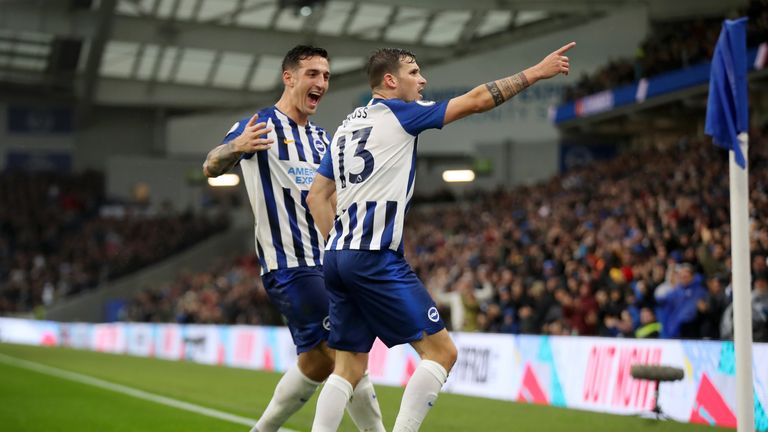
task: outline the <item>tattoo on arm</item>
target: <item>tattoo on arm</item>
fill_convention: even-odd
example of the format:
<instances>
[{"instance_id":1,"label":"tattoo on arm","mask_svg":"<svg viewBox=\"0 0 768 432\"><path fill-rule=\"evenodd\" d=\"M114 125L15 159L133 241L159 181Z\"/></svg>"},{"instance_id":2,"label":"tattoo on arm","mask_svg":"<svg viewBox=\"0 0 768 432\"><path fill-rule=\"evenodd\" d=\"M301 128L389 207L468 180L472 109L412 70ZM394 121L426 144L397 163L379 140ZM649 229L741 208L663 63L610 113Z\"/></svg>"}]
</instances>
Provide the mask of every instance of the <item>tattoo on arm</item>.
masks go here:
<instances>
[{"instance_id":1,"label":"tattoo on arm","mask_svg":"<svg viewBox=\"0 0 768 432\"><path fill-rule=\"evenodd\" d=\"M235 165L239 160L241 153L232 150L231 145L221 145L211 151L208 156L206 165L209 174L213 176L218 176L228 171L235 166Z\"/></svg>"},{"instance_id":2,"label":"tattoo on arm","mask_svg":"<svg viewBox=\"0 0 768 432\"><path fill-rule=\"evenodd\" d=\"M491 94L493 98L495 105L498 106L516 95L526 88L530 85L524 73L520 72L510 77L502 79L492 82L486 83L486 87Z\"/></svg>"},{"instance_id":3,"label":"tattoo on arm","mask_svg":"<svg viewBox=\"0 0 768 432\"><path fill-rule=\"evenodd\" d=\"M505 100L502 95L500 90L495 82L490 82L485 84L493 99L496 107L504 102Z\"/></svg>"}]
</instances>

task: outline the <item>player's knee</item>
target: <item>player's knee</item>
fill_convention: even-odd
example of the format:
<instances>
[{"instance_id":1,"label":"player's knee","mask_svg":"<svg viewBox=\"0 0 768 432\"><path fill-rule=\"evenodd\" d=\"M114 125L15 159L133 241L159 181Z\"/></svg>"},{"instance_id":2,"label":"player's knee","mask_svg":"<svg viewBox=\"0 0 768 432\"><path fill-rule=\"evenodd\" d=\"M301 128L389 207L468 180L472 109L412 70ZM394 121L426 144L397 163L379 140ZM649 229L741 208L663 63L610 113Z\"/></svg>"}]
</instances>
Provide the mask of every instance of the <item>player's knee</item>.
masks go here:
<instances>
[{"instance_id":1,"label":"player's knee","mask_svg":"<svg viewBox=\"0 0 768 432\"><path fill-rule=\"evenodd\" d=\"M441 360L438 362L447 370L445 371L450 371L457 360L458 352L457 348L453 342L450 338L447 343L446 342L442 348L441 346Z\"/></svg>"},{"instance_id":2,"label":"player's knee","mask_svg":"<svg viewBox=\"0 0 768 432\"><path fill-rule=\"evenodd\" d=\"M355 388L365 373L368 363L368 356L364 353L349 353L342 352L337 354L334 373L344 378Z\"/></svg>"},{"instance_id":3,"label":"player's knee","mask_svg":"<svg viewBox=\"0 0 768 432\"><path fill-rule=\"evenodd\" d=\"M451 370L457 359L458 354L456 346L451 340L448 340L434 347L428 352L423 355L422 358L434 361L440 364L448 372Z\"/></svg>"},{"instance_id":4,"label":"player's knee","mask_svg":"<svg viewBox=\"0 0 768 432\"><path fill-rule=\"evenodd\" d=\"M299 355L298 364L299 368L306 377L314 381L322 382L334 371L334 363L333 358L328 356L327 354L320 350L311 350L311 351L303 353Z\"/></svg>"},{"instance_id":5,"label":"player's knee","mask_svg":"<svg viewBox=\"0 0 768 432\"><path fill-rule=\"evenodd\" d=\"M445 330L430 336L427 336L422 340L412 344L422 359L427 359L439 363L446 371L450 371L457 359L458 353L457 349L453 341Z\"/></svg>"},{"instance_id":6,"label":"player's knee","mask_svg":"<svg viewBox=\"0 0 768 432\"><path fill-rule=\"evenodd\" d=\"M333 367L327 367L326 365L318 364L313 364L302 369L302 371L306 377L314 381L320 382L325 381L329 375L330 376L333 371Z\"/></svg>"},{"instance_id":7,"label":"player's knee","mask_svg":"<svg viewBox=\"0 0 768 432\"><path fill-rule=\"evenodd\" d=\"M345 369L336 368L334 371L335 374L340 376L346 380L355 388L362 378L365 372L365 368L343 368Z\"/></svg>"},{"instance_id":8,"label":"player's knee","mask_svg":"<svg viewBox=\"0 0 768 432\"><path fill-rule=\"evenodd\" d=\"M456 346L450 338L446 338L441 340L433 349L432 355L430 356L432 360L437 362L444 367L446 371L450 371L457 360L458 352Z\"/></svg>"}]
</instances>

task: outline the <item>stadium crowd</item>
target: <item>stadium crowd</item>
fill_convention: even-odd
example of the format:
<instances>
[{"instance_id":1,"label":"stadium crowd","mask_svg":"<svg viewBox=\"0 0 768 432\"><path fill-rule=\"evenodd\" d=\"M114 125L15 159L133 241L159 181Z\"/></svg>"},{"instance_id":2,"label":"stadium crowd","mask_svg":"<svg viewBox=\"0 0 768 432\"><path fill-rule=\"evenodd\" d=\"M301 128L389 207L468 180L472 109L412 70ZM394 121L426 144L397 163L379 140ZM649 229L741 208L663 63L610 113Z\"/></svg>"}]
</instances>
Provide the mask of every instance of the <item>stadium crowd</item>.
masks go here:
<instances>
[{"instance_id":1,"label":"stadium crowd","mask_svg":"<svg viewBox=\"0 0 768 432\"><path fill-rule=\"evenodd\" d=\"M468 204L412 210L406 254L434 297L441 301L454 329L474 331L644 337L718 338L731 336L729 271L730 261L729 207L726 154L703 141L683 140L668 148L649 148L628 152L611 161L592 164L539 185L485 195ZM768 313L768 219L763 215L768 203L768 175L762 172L768 160L762 136L750 147L753 298L756 340L768 340L768 329L765 318Z\"/></svg>"},{"instance_id":2,"label":"stadium crowd","mask_svg":"<svg viewBox=\"0 0 768 432\"><path fill-rule=\"evenodd\" d=\"M127 274L177 252L226 227L226 219L215 220L186 213L178 213L168 209L155 212L143 207L111 203L105 199L103 176L95 172L72 175L11 172L0 174L0 255L0 314L28 312L41 305L50 305L56 300L96 286L101 282Z\"/></svg>"},{"instance_id":3,"label":"stadium crowd","mask_svg":"<svg viewBox=\"0 0 768 432\"><path fill-rule=\"evenodd\" d=\"M185 272L170 283L160 287L142 290L133 298L125 309L122 318L128 321L151 322L203 323L207 324L220 323L262 325L279 325L282 321L279 313L269 301L261 280L259 261L255 255L247 255L228 260L220 260L210 271Z\"/></svg>"},{"instance_id":4,"label":"stadium crowd","mask_svg":"<svg viewBox=\"0 0 768 432\"><path fill-rule=\"evenodd\" d=\"M727 154L703 140L683 139L669 145L630 150L609 161L596 162L537 185L490 193L473 193L455 203L413 205L406 228L406 256L440 306L443 318L452 330L536 334L719 339L731 337L730 246ZM142 291L131 302L126 314L127 320L214 323L280 324L280 317L270 305L258 277L258 261L250 255L207 272L185 274L167 286ZM755 340L768 341L768 162L767 131L754 130L750 147L751 235Z\"/></svg>"},{"instance_id":5,"label":"stadium crowd","mask_svg":"<svg viewBox=\"0 0 768 432\"><path fill-rule=\"evenodd\" d=\"M722 24L722 19L696 19L698 20L655 24L649 37L644 40L633 58L624 58L613 60L590 75L584 73L575 85L564 90L563 97L565 103L602 91L618 87L665 72L686 68L711 59ZM752 0L745 11L738 12L733 16L748 16L748 46L754 47L763 42L768 42L768 0Z\"/></svg>"}]
</instances>

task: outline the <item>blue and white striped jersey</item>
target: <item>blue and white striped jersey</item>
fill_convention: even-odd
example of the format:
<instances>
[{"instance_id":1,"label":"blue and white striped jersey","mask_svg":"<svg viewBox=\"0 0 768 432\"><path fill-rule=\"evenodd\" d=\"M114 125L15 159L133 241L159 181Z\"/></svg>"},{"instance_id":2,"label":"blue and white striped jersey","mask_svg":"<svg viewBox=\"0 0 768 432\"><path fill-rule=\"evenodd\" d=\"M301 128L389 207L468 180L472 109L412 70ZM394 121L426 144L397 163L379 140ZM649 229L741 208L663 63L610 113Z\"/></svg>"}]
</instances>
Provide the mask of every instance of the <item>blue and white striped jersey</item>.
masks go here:
<instances>
[{"instance_id":1,"label":"blue and white striped jersey","mask_svg":"<svg viewBox=\"0 0 768 432\"><path fill-rule=\"evenodd\" d=\"M417 135L428 128L442 128L447 102L407 102L397 99L374 99L366 106L356 108L337 130L330 148L323 158L318 173L336 182L337 198L337 216L326 246L326 250L352 249L357 250L393 250L403 254L403 225L413 192L416 164Z\"/></svg>"},{"instance_id":2,"label":"blue and white striped jersey","mask_svg":"<svg viewBox=\"0 0 768 432\"><path fill-rule=\"evenodd\" d=\"M256 248L262 267L262 274L278 269L306 266L322 265L323 239L308 209L306 198L316 171L330 142L325 130L309 122L306 126L300 126L272 105L258 112L258 122L266 122L273 130L267 135L274 140L271 149L243 155L240 162L247 191L254 215ZM243 131L250 118L244 118L233 125L222 142L227 143L239 136Z\"/></svg>"}]
</instances>

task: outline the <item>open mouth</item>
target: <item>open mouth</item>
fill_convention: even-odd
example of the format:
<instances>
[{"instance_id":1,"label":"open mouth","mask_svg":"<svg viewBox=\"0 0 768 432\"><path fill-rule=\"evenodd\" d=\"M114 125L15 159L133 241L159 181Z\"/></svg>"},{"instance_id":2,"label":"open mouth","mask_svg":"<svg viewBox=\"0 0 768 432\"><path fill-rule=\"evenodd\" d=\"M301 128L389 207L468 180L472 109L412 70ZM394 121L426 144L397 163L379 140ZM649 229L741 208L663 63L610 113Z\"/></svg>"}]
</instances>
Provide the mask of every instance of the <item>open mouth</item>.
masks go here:
<instances>
[{"instance_id":1,"label":"open mouth","mask_svg":"<svg viewBox=\"0 0 768 432\"><path fill-rule=\"evenodd\" d=\"M318 92L310 92L308 95L308 105L313 108L316 108L322 96L322 94Z\"/></svg>"}]
</instances>

